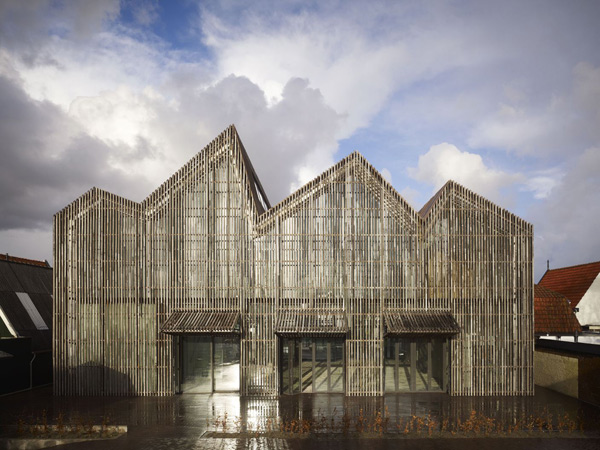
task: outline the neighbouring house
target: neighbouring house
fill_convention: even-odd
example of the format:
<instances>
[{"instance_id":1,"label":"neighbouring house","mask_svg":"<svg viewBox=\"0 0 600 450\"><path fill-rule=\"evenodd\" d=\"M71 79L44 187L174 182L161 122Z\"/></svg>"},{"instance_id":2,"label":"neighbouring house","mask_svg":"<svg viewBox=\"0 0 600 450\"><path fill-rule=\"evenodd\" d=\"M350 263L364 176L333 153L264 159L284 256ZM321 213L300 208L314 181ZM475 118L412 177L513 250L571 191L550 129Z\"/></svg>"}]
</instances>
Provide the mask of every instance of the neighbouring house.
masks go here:
<instances>
[{"instance_id":1,"label":"neighbouring house","mask_svg":"<svg viewBox=\"0 0 600 450\"><path fill-rule=\"evenodd\" d=\"M600 369L600 336L596 333L583 330L574 311L574 305L582 305L582 300L590 298L589 293L593 291L594 280L597 275L594 263L560 269L549 270L535 287L535 331L536 337L534 374L536 384L600 406L600 390L596 379ZM559 289L564 293L560 293L553 289ZM572 303L571 298L576 299Z\"/></svg>"},{"instance_id":2,"label":"neighbouring house","mask_svg":"<svg viewBox=\"0 0 600 450\"><path fill-rule=\"evenodd\" d=\"M576 336L581 333L582 329L573 310L570 300L562 294L559 293L538 284L534 289L534 328L536 337L543 336Z\"/></svg>"},{"instance_id":3,"label":"neighbouring house","mask_svg":"<svg viewBox=\"0 0 600 450\"><path fill-rule=\"evenodd\" d=\"M579 322L584 328L600 330L600 261L561 268L547 270L537 285L551 289L562 294L571 301L571 307L575 309L577 318Z\"/></svg>"},{"instance_id":4,"label":"neighbouring house","mask_svg":"<svg viewBox=\"0 0 600 450\"><path fill-rule=\"evenodd\" d=\"M52 269L47 262L28 259L2 254L0 258L0 395L50 383L52 382L52 336L51 332L52 320Z\"/></svg>"},{"instance_id":5,"label":"neighbouring house","mask_svg":"<svg viewBox=\"0 0 600 450\"><path fill-rule=\"evenodd\" d=\"M235 129L232 125L139 204L94 187L54 215L54 393L62 395L171 395L176 393L233 391L245 395L272 395L305 393L338 392L351 396L380 395L392 392L447 392L452 395L531 395L534 389L533 227L529 223L451 180L419 211L410 206L358 152L348 156L276 205L272 207Z\"/></svg>"}]
</instances>

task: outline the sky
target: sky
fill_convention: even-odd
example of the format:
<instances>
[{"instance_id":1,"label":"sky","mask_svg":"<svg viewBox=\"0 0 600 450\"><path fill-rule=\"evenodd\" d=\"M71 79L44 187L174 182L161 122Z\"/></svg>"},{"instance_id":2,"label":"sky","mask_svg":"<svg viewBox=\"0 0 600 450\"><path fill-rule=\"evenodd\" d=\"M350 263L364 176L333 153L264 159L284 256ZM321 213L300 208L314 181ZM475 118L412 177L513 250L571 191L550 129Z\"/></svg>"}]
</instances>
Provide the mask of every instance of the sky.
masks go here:
<instances>
[{"instance_id":1,"label":"sky","mask_svg":"<svg viewBox=\"0 0 600 450\"><path fill-rule=\"evenodd\" d=\"M52 261L52 216L94 186L140 202L230 124L234 123L271 202L275 204L352 152L359 151L415 209L419 209L450 178L534 224L535 282L544 274L547 262L554 268L600 260L600 109L600 4L597 0L439 1L282 1L30 0L0 0L0 253Z\"/></svg>"}]
</instances>

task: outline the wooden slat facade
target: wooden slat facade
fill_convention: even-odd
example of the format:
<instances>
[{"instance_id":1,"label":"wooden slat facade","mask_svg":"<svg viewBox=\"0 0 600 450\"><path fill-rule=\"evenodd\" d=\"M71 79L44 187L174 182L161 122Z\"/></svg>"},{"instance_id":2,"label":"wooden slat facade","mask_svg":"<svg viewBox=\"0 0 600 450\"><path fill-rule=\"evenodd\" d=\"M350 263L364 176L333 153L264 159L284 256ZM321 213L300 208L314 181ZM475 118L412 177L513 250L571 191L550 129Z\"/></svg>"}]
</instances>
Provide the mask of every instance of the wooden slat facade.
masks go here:
<instances>
[{"instance_id":1,"label":"wooden slat facade","mask_svg":"<svg viewBox=\"0 0 600 450\"><path fill-rule=\"evenodd\" d=\"M520 395L533 393L533 226L454 182L447 183L420 213L414 210L359 153L352 154L272 208L232 125L140 204L94 188L54 216L54 389L57 394L169 395L175 392L175 338L159 331L175 311L239 312L240 316L241 395L275 395L279 393L278 319L285 314L305 315L307 311L342 311L347 319L345 383L347 395L379 395L383 394L384 312L393 311L450 312L461 329L450 341L450 393L454 395Z\"/></svg>"}]
</instances>

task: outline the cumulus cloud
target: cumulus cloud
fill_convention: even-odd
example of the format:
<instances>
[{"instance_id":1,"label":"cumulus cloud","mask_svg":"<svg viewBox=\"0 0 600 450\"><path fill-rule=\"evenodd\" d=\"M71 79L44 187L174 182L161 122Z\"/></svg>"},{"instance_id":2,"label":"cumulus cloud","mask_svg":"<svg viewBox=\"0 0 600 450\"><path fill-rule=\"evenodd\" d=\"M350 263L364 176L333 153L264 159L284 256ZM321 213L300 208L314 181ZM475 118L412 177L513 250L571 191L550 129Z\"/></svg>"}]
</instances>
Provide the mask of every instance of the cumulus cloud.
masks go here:
<instances>
[{"instance_id":1,"label":"cumulus cloud","mask_svg":"<svg viewBox=\"0 0 600 450\"><path fill-rule=\"evenodd\" d=\"M392 182L392 175L389 169L386 168L382 168L380 172L383 178L391 184Z\"/></svg>"},{"instance_id":2,"label":"cumulus cloud","mask_svg":"<svg viewBox=\"0 0 600 450\"><path fill-rule=\"evenodd\" d=\"M600 191L600 146L587 149L573 161L561 182L550 193L545 202L533 205L528 219L533 221L536 226L535 231L536 281L544 273L546 260L550 260L552 267L566 266L599 260L600 238L598 231L598 218L600 218L600 203L597 196Z\"/></svg>"},{"instance_id":3,"label":"cumulus cloud","mask_svg":"<svg viewBox=\"0 0 600 450\"><path fill-rule=\"evenodd\" d=\"M137 189L147 184L143 180L136 178L129 179L128 175L113 166L111 159L112 155L119 152L119 148L110 146L86 133L79 125L50 102L41 102L30 99L17 84L0 76L0 101L3 107L0 113L0 134L2 138L2 162L0 169L0 230L17 228L32 229L46 227L50 224L52 215L94 185L110 190L121 195L138 194Z\"/></svg>"},{"instance_id":4,"label":"cumulus cloud","mask_svg":"<svg viewBox=\"0 0 600 450\"><path fill-rule=\"evenodd\" d=\"M472 148L496 148L513 151L523 155L534 155L538 157L555 157L559 155L578 153L600 141L600 68L586 62L580 62L572 69L572 84L570 89L548 96L543 104L531 100L526 96L515 97L511 90L507 94L508 102L502 103L494 113L480 121L473 129L467 141Z\"/></svg>"},{"instance_id":5,"label":"cumulus cloud","mask_svg":"<svg viewBox=\"0 0 600 450\"><path fill-rule=\"evenodd\" d=\"M75 2L44 0L29 1L11 0L5 0L0 3L0 35L2 46L15 51L21 61L30 66L38 64L58 64L52 53L47 47L54 39L49 36L68 36L76 40L86 40L102 29L102 25L107 21L115 18L119 12L119 0L101 0L90 2Z\"/></svg>"},{"instance_id":6,"label":"cumulus cloud","mask_svg":"<svg viewBox=\"0 0 600 450\"><path fill-rule=\"evenodd\" d=\"M408 169L408 175L417 180L432 185L436 191L449 180L453 180L496 202L505 203L507 199L501 189L522 181L524 176L517 174L512 174L488 167L484 163L480 155L459 150L456 146L446 143L431 146L428 152L420 156L417 167Z\"/></svg>"},{"instance_id":7,"label":"cumulus cloud","mask_svg":"<svg viewBox=\"0 0 600 450\"><path fill-rule=\"evenodd\" d=\"M296 76L306 78L320 89L327 103L340 113L347 116L337 138L347 138L359 128L367 126L396 92L457 67L475 65L483 53L456 51L473 45L469 31L446 26L452 14L445 15L428 8L416 8L408 4L372 2L367 9L360 3L346 2L332 6L324 4L314 4L309 7L290 7L290 14L282 15L263 6L259 14L235 3L236 14L228 14L220 8L206 7L202 10L202 28L205 43L215 51L217 67L222 76L232 73L246 76L264 90L270 102L280 98L283 87L289 78Z\"/></svg>"}]
</instances>

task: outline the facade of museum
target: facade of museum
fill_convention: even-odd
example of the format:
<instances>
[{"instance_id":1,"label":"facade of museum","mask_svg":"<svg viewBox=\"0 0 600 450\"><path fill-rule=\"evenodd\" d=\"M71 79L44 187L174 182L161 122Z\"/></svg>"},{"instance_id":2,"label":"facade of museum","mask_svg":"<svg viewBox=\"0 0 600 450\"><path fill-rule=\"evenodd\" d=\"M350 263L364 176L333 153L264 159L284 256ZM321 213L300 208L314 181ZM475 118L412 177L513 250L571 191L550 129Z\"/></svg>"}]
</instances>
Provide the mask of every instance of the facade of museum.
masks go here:
<instances>
[{"instance_id":1,"label":"facade of museum","mask_svg":"<svg viewBox=\"0 0 600 450\"><path fill-rule=\"evenodd\" d=\"M61 395L169 395L179 393L238 392L242 395L272 396L301 393L339 392L353 397L398 392L442 391L454 395L531 395L533 391L533 230L530 224L453 181L449 181L420 211L413 209L359 153L351 154L275 206L271 206L234 127L230 126L140 204L94 187L54 216L54 393Z\"/></svg>"}]
</instances>

